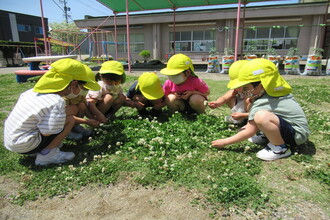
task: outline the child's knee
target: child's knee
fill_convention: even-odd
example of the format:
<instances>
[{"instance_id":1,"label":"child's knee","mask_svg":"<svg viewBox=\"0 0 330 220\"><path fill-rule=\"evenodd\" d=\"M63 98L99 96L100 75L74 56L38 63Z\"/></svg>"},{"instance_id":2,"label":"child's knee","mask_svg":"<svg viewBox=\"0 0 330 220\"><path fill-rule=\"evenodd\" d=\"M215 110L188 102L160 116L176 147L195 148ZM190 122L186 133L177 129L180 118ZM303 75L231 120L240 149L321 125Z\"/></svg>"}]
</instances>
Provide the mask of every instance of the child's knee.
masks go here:
<instances>
[{"instance_id":1,"label":"child's knee","mask_svg":"<svg viewBox=\"0 0 330 220\"><path fill-rule=\"evenodd\" d=\"M263 124L271 122L274 118L275 117L277 118L275 114L271 112L265 110L261 110L261 111L256 112L254 116L254 122L257 124Z\"/></svg>"},{"instance_id":2,"label":"child's knee","mask_svg":"<svg viewBox=\"0 0 330 220\"><path fill-rule=\"evenodd\" d=\"M204 101L206 100L203 96L195 94L191 96L190 95L189 101L189 105L192 106L204 107Z\"/></svg>"}]
</instances>

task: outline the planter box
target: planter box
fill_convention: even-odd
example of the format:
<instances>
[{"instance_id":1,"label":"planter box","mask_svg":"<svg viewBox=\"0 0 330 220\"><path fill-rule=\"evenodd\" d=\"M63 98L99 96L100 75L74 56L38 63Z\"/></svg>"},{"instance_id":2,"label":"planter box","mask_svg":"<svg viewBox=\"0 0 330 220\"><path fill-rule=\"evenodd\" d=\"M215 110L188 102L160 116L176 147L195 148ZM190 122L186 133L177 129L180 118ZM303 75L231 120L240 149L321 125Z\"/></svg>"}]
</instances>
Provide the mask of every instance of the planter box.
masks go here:
<instances>
[{"instance_id":1,"label":"planter box","mask_svg":"<svg viewBox=\"0 0 330 220\"><path fill-rule=\"evenodd\" d=\"M228 74L228 72L229 68L234 61L234 55L230 55L226 56L223 56L222 59L222 71L220 73Z\"/></svg>"},{"instance_id":2,"label":"planter box","mask_svg":"<svg viewBox=\"0 0 330 220\"><path fill-rule=\"evenodd\" d=\"M301 74L300 71L299 56L286 56L284 62L284 70L286 74L299 75Z\"/></svg>"},{"instance_id":3,"label":"planter box","mask_svg":"<svg viewBox=\"0 0 330 220\"><path fill-rule=\"evenodd\" d=\"M305 66L304 73L303 71L302 75L322 75L322 56L316 55L309 55Z\"/></svg>"}]
</instances>

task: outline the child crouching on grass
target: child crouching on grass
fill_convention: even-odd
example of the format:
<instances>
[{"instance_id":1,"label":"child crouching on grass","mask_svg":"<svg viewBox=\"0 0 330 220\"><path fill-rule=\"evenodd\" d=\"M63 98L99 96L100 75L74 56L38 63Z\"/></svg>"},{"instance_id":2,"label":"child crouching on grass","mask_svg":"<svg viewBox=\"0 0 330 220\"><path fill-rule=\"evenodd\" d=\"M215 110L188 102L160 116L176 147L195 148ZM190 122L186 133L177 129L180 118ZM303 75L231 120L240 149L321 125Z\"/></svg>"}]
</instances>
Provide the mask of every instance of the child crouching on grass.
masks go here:
<instances>
[{"instance_id":1,"label":"child crouching on grass","mask_svg":"<svg viewBox=\"0 0 330 220\"><path fill-rule=\"evenodd\" d=\"M166 106L164 94L161 83L156 73L152 72L144 72L131 86L126 95L127 98L125 104L127 106L138 109L139 114L146 114L148 113L146 109L148 107L152 107L151 113L155 114L159 114L164 106Z\"/></svg>"},{"instance_id":2,"label":"child crouching on grass","mask_svg":"<svg viewBox=\"0 0 330 220\"><path fill-rule=\"evenodd\" d=\"M230 123L237 124L242 124L244 121L248 116L248 112L251 104L248 98L245 97L244 94L236 89L232 89L233 85L238 81L238 77L239 71L243 65L250 61L245 60L241 60L232 64L229 69L229 73L230 81L227 86L230 90L221 96L215 101L208 102L208 106L212 109L214 109L220 107L225 104L230 108L232 113L230 116L226 116L225 120Z\"/></svg>"},{"instance_id":3,"label":"child crouching on grass","mask_svg":"<svg viewBox=\"0 0 330 220\"><path fill-rule=\"evenodd\" d=\"M78 81L88 82L97 84L94 80L89 78L83 65L78 61L70 59L62 59L51 64L51 69L42 76L33 88L22 93L14 108L5 121L4 130L4 145L8 150L22 154L31 155L36 155L35 165L57 164L72 160L76 155L72 152L66 152L60 151L63 140L74 126L75 121L72 115L66 115L65 108L65 100L61 97L69 95L72 92Z\"/></svg>"},{"instance_id":4,"label":"child crouching on grass","mask_svg":"<svg viewBox=\"0 0 330 220\"><path fill-rule=\"evenodd\" d=\"M239 72L238 80L232 88L242 91L244 95L252 100L252 104L248 119L248 123L240 132L233 136L223 139L212 141L212 147L221 148L227 145L243 141L253 136L259 129L266 136L269 142L265 148L257 153L257 157L263 160L274 160L290 156L291 152L290 147L300 145L306 142L310 132L305 114L300 106L293 97L291 93L292 89L288 83L283 79L274 63L265 59L255 59L243 65Z\"/></svg>"},{"instance_id":5,"label":"child crouching on grass","mask_svg":"<svg viewBox=\"0 0 330 220\"><path fill-rule=\"evenodd\" d=\"M126 97L123 93L121 86L125 81L126 77L123 66L120 62L116 61L107 61L102 64L99 73L102 79L98 82L101 87L100 91L90 91L87 95L87 100L90 113L100 122L104 124L107 120L107 118L112 116L121 108L125 101Z\"/></svg>"},{"instance_id":6,"label":"child crouching on grass","mask_svg":"<svg viewBox=\"0 0 330 220\"><path fill-rule=\"evenodd\" d=\"M73 86L72 91L69 95L63 97L66 102L66 114L73 116L75 120L75 124L71 131L67 137L68 139L79 140L83 138L84 136L87 137L91 135L92 131L81 126L81 124L85 124L92 127L96 127L100 125L100 122L94 119L92 115L90 114L88 109L87 104L86 96L89 90L95 91L100 89L100 84L81 81L75 81ZM95 75L87 65L83 65L89 78L93 79L95 82Z\"/></svg>"},{"instance_id":7,"label":"child crouching on grass","mask_svg":"<svg viewBox=\"0 0 330 220\"><path fill-rule=\"evenodd\" d=\"M165 95L165 101L170 112L174 113L175 111L201 114L205 112L206 107L204 103L207 99L207 97L210 93L208 85L194 73L194 67L192 62L190 58L183 54L176 54L171 57L167 63L167 67L161 70L160 73L168 76L168 80L165 81L163 88Z\"/></svg>"}]
</instances>

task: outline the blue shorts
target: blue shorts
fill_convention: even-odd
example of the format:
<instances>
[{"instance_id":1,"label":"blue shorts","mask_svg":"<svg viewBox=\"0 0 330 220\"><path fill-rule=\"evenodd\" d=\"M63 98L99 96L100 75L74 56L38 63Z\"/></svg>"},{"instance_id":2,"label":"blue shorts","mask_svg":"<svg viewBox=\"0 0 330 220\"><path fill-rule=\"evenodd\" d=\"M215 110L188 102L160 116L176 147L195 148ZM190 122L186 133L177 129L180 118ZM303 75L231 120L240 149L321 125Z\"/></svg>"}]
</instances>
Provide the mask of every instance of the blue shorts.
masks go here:
<instances>
[{"instance_id":1,"label":"blue shorts","mask_svg":"<svg viewBox=\"0 0 330 220\"><path fill-rule=\"evenodd\" d=\"M52 134L54 135L46 136L41 135L42 137L42 139L39 145L34 149L28 152L24 153L21 154L31 154L38 153L49 145L58 134Z\"/></svg>"},{"instance_id":2,"label":"blue shorts","mask_svg":"<svg viewBox=\"0 0 330 220\"><path fill-rule=\"evenodd\" d=\"M295 130L293 128L291 124L284 120L281 116L277 115L275 115L279 118L280 126L280 132L282 137L286 144L287 144L291 146L295 146L297 145L294 138L295 134Z\"/></svg>"}]
</instances>

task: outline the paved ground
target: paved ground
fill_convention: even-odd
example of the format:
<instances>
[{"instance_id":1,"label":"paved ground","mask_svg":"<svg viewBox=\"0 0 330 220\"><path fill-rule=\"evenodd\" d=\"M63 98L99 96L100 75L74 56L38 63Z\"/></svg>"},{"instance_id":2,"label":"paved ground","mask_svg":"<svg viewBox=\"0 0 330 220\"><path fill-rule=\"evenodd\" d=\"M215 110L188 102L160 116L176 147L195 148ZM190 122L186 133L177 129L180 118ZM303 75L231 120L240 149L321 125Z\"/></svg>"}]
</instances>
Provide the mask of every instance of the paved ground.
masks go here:
<instances>
[{"instance_id":1,"label":"paved ground","mask_svg":"<svg viewBox=\"0 0 330 220\"><path fill-rule=\"evenodd\" d=\"M223 80L229 80L229 76L227 74L213 73L205 73L205 71L197 70L196 73L201 79ZM18 70L28 69L28 67L3 67L1 68L0 69L0 74L13 73ZM282 75L284 79L301 78L306 77L313 78L317 78L330 77L328 76L311 76L291 75ZM133 69L130 74L127 70L126 73L127 75L138 76L142 74L144 72L150 72L154 70L135 70ZM161 74L160 74L158 69L156 72L158 76L165 76ZM281 73L283 72L282 70Z\"/></svg>"},{"instance_id":2,"label":"paved ground","mask_svg":"<svg viewBox=\"0 0 330 220\"><path fill-rule=\"evenodd\" d=\"M207 73L200 71L196 71L196 73L200 78L205 79L224 80L229 80L229 76L227 74L211 73ZM26 70L29 68L27 67L2 67L4 68L0 68L0 74L14 73L15 71L20 70ZM139 76L140 75L144 72L152 72L155 70L142 70L138 69L140 70L132 70L131 73L126 72L127 75ZM159 70L156 71L156 72L158 76L163 76L163 75L159 73Z\"/></svg>"}]
</instances>

